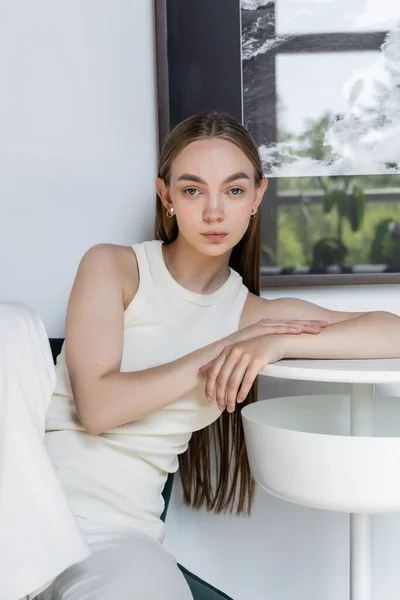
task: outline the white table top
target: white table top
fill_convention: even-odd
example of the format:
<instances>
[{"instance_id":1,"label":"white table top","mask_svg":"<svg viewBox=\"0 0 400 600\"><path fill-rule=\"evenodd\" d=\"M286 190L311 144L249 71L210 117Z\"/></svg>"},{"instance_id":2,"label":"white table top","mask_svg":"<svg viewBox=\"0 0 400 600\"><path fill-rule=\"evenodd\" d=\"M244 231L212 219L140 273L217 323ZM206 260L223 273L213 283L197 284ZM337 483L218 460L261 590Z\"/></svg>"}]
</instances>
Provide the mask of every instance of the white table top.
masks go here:
<instances>
[{"instance_id":1,"label":"white table top","mask_svg":"<svg viewBox=\"0 0 400 600\"><path fill-rule=\"evenodd\" d=\"M344 360L301 360L297 359L283 360L265 367L259 374L278 378L287 379L309 381L319 381L345 383L400 383L400 358L393 359Z\"/></svg>"}]
</instances>

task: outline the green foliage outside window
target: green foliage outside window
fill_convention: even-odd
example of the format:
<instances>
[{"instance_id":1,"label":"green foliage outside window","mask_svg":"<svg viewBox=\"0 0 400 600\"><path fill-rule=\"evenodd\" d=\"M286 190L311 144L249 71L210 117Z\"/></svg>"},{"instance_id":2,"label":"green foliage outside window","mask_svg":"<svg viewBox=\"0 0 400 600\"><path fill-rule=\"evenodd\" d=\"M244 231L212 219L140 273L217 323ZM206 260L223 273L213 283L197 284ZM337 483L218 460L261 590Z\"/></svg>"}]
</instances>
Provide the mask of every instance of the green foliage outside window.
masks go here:
<instances>
[{"instance_id":1,"label":"green foliage outside window","mask_svg":"<svg viewBox=\"0 0 400 600\"><path fill-rule=\"evenodd\" d=\"M281 266L298 266L315 264L316 249L325 246L329 256L330 245L344 247L344 252L332 263L347 266L362 264L373 264L388 263L392 265L400 266L400 174L373 175L332 177L297 177L279 178L278 183L278 238L276 263ZM314 122L308 122L305 131L297 138L302 144L302 155L325 161L330 155L331 149L324 145L324 134L332 118L328 113ZM286 195L296 199L295 203L285 204L279 200ZM295 137L283 131L279 131L279 140L289 139ZM380 202L368 202L368 193L374 193ZM312 202L312 197L316 194L322 197L322 202L318 203ZM387 201L389 193L393 201Z\"/></svg>"},{"instance_id":2,"label":"green foliage outside window","mask_svg":"<svg viewBox=\"0 0 400 600\"><path fill-rule=\"evenodd\" d=\"M335 214L324 214L322 205L301 202L297 205L285 205L280 207L278 215L278 241L277 264L288 266L312 265L313 247L318 240L324 237L335 237L337 230L337 219ZM353 232L349 224L344 222L343 229L343 241L348 249L345 264L349 265L380 263L376 259L372 261L371 252L373 243L376 233L376 229L381 222L387 219L400 222L400 202L384 202L380 203L366 203L364 222L362 227L358 232Z\"/></svg>"}]
</instances>

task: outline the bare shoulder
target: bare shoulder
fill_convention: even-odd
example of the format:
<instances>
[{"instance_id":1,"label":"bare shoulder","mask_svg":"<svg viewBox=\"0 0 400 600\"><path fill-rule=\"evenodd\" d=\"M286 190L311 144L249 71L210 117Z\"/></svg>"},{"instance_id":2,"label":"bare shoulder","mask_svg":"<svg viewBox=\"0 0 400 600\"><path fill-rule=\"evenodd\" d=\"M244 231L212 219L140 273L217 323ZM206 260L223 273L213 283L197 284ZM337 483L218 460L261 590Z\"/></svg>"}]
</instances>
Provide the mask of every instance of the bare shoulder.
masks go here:
<instances>
[{"instance_id":1,"label":"bare shoulder","mask_svg":"<svg viewBox=\"0 0 400 600\"><path fill-rule=\"evenodd\" d=\"M101 243L93 246L86 251L81 260L79 270L92 274L96 274L103 273L107 279L119 282L122 290L125 308L130 303L137 291L139 283L139 277L138 266L136 256L133 247L114 244Z\"/></svg>"},{"instance_id":2,"label":"bare shoulder","mask_svg":"<svg viewBox=\"0 0 400 600\"><path fill-rule=\"evenodd\" d=\"M282 320L327 320L329 324L360 316L365 313L359 312L352 312L336 311L325 308L305 300L297 298L284 297L271 300L263 298L249 292L244 308L242 312L240 327L245 327L263 319Z\"/></svg>"}]
</instances>

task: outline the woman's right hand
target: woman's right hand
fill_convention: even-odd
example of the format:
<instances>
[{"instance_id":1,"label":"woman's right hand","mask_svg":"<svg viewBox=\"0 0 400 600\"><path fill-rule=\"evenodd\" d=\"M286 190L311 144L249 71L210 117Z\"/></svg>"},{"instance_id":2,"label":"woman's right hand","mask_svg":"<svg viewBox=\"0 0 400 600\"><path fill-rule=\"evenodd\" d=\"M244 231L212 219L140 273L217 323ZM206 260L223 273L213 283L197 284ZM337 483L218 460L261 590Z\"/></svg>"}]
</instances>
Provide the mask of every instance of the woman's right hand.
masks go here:
<instances>
[{"instance_id":1,"label":"woman's right hand","mask_svg":"<svg viewBox=\"0 0 400 600\"><path fill-rule=\"evenodd\" d=\"M328 325L328 321L310 320L282 320L262 319L249 326L248 326L233 333L229 338L234 343L240 342L245 340L264 335L291 334L297 335L302 333L317 334Z\"/></svg>"}]
</instances>

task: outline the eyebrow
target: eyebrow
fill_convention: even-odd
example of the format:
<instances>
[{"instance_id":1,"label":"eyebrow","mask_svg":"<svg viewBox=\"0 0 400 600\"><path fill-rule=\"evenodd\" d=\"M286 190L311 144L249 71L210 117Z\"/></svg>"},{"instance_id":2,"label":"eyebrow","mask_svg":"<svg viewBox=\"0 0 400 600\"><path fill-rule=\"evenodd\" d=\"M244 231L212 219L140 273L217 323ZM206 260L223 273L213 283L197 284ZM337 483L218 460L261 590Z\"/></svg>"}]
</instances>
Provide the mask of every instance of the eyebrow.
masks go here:
<instances>
[{"instance_id":1,"label":"eyebrow","mask_svg":"<svg viewBox=\"0 0 400 600\"><path fill-rule=\"evenodd\" d=\"M196 175L188 173L185 173L178 178L178 181L190 181L206 185L207 183L205 180ZM245 179L250 180L249 175L244 172L236 172L227 177L222 183L225 184L241 179Z\"/></svg>"}]
</instances>

